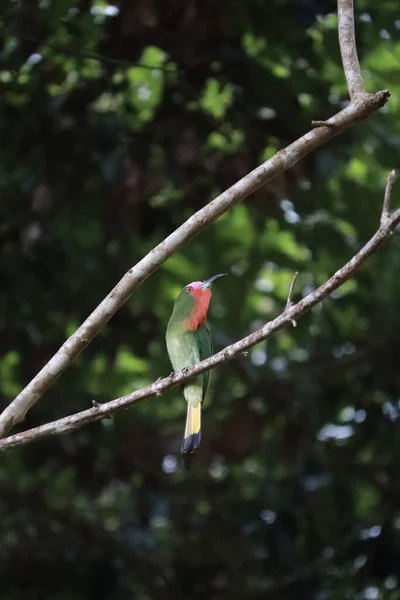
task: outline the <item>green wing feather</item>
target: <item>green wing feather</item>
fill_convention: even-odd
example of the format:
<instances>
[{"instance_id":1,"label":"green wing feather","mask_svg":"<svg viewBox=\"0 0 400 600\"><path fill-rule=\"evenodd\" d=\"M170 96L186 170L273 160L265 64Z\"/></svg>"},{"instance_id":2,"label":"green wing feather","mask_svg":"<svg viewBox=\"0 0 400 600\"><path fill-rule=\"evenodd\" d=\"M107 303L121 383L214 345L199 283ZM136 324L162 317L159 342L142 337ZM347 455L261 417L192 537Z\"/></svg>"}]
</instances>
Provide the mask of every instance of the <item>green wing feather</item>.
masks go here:
<instances>
[{"instance_id":1,"label":"green wing feather","mask_svg":"<svg viewBox=\"0 0 400 600\"><path fill-rule=\"evenodd\" d=\"M212 340L209 328L208 328L207 324L198 329L196 332L196 339L198 346L200 359L201 361L211 356L213 352L213 347ZM207 391L210 379L210 371L207 371L202 374L203 382L203 401L204 401Z\"/></svg>"}]
</instances>

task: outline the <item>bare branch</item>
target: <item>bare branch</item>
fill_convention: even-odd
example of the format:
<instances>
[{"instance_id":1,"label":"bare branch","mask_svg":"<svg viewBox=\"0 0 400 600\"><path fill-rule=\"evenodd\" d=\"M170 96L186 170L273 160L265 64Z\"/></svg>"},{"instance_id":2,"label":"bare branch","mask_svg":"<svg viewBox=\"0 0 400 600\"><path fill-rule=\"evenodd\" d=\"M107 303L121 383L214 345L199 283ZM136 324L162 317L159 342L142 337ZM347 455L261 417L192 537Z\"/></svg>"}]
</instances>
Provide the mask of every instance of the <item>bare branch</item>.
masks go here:
<instances>
[{"instance_id":1,"label":"bare branch","mask_svg":"<svg viewBox=\"0 0 400 600\"><path fill-rule=\"evenodd\" d=\"M396 170L392 170L389 175L387 179L383 205L381 219L381 224L384 224L390 217L391 194L394 180L396 174Z\"/></svg>"},{"instance_id":2,"label":"bare branch","mask_svg":"<svg viewBox=\"0 0 400 600\"><path fill-rule=\"evenodd\" d=\"M0 438L16 424L23 420L27 412L38 400L47 389L93 339L139 285L182 246L195 237L229 209L277 175L290 168L298 161L327 141L357 122L367 117L385 104L391 94L386 90L357 99L330 119L333 127L321 127L310 131L255 169L192 216L183 224L126 273L117 285L84 322L66 341L57 352L35 377L5 409L0 416Z\"/></svg>"},{"instance_id":3,"label":"bare branch","mask_svg":"<svg viewBox=\"0 0 400 600\"><path fill-rule=\"evenodd\" d=\"M286 310L291 307L293 306L292 297L293 297L294 289L298 276L299 272L295 272L293 276L291 284L289 289L287 301L286 306Z\"/></svg>"},{"instance_id":4,"label":"bare branch","mask_svg":"<svg viewBox=\"0 0 400 600\"><path fill-rule=\"evenodd\" d=\"M64 434L104 418L108 418L115 412L130 405L139 400L158 395L172 387L186 382L195 376L218 365L230 361L260 342L270 337L286 325L294 321L324 299L351 277L354 272L387 239L400 222L400 208L390 218L380 225L379 229L364 247L344 266L340 269L325 283L294 305L289 302L289 307L275 319L248 336L222 350L214 355L183 372L173 373L169 376L158 380L146 387L119 398L103 404L95 403L94 407L81 412L8 437L0 441L0 450L22 445L47 437ZM295 284L293 280L291 287Z\"/></svg>"},{"instance_id":5,"label":"bare branch","mask_svg":"<svg viewBox=\"0 0 400 600\"><path fill-rule=\"evenodd\" d=\"M290 286L285 310L286 311L292 307L293 305L292 296L293 298L294 289L298 276L298 272L295 272ZM298 326L297 325L296 321L293 318L291 322L293 326L294 327Z\"/></svg>"},{"instance_id":6,"label":"bare branch","mask_svg":"<svg viewBox=\"0 0 400 600\"><path fill-rule=\"evenodd\" d=\"M338 0L338 26L339 42L343 66L345 73L348 88L351 101L354 101L358 97L366 94L360 65L357 53L355 33L353 0Z\"/></svg>"}]
</instances>

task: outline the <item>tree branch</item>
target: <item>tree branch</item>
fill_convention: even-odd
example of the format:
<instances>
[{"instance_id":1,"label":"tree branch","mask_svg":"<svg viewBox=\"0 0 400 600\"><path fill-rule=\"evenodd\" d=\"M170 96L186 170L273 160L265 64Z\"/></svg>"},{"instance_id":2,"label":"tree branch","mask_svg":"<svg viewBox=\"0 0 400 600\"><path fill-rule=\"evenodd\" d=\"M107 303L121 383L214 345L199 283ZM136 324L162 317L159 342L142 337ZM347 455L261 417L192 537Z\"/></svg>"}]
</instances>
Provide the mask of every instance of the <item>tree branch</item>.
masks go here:
<instances>
[{"instance_id":1,"label":"tree branch","mask_svg":"<svg viewBox=\"0 0 400 600\"><path fill-rule=\"evenodd\" d=\"M390 214L391 196L394 179L396 174L396 170L392 170L388 176L386 185L383 205L381 217L381 225L384 225L390 218Z\"/></svg>"},{"instance_id":2,"label":"tree branch","mask_svg":"<svg viewBox=\"0 0 400 600\"><path fill-rule=\"evenodd\" d=\"M89 409L0 440L0 450L27 444L45 437L53 436L68 433L88 424L108 417L115 412L130 405L139 400L158 395L172 387L187 382L195 376L233 359L262 341L270 337L286 325L295 321L303 314L319 303L350 278L354 272L388 238L400 222L400 208L389 217L381 222L379 229L361 250L344 266L340 269L325 283L297 303L292 305L291 298L296 277L294 277L289 291L287 304L285 310L276 318L251 334L183 372L173 373L168 377L158 380L146 387L119 398L103 404L96 403L94 407ZM393 170L389 176L386 190L392 186L394 174ZM387 191L383 205L388 208Z\"/></svg>"},{"instance_id":3,"label":"tree branch","mask_svg":"<svg viewBox=\"0 0 400 600\"><path fill-rule=\"evenodd\" d=\"M9 429L23 420L27 412L39 399L48 388L94 338L109 320L126 301L135 289L173 254L231 208L274 177L293 166L296 162L335 136L356 123L366 118L384 105L390 96L387 90L380 91L374 94L359 94L364 90L360 72L355 46L352 0L338 0L339 24L339 37L346 77L352 84L350 91L352 101L347 107L329 119L325 124L310 131L255 169L192 216L126 273L117 285L97 307L75 333L71 335L51 359L34 378L4 410L0 416L0 437L4 436Z\"/></svg>"},{"instance_id":4,"label":"tree branch","mask_svg":"<svg viewBox=\"0 0 400 600\"><path fill-rule=\"evenodd\" d=\"M338 26L339 42L343 66L351 101L353 101L358 97L366 94L360 65L357 52L354 21L354 13L353 0L338 0Z\"/></svg>"},{"instance_id":5,"label":"tree branch","mask_svg":"<svg viewBox=\"0 0 400 600\"><path fill-rule=\"evenodd\" d=\"M298 276L298 272L295 272L289 289L286 306L286 310L290 309L294 304L292 300L294 289ZM293 318L291 322L293 326L294 327L298 326L297 325L296 321Z\"/></svg>"}]
</instances>

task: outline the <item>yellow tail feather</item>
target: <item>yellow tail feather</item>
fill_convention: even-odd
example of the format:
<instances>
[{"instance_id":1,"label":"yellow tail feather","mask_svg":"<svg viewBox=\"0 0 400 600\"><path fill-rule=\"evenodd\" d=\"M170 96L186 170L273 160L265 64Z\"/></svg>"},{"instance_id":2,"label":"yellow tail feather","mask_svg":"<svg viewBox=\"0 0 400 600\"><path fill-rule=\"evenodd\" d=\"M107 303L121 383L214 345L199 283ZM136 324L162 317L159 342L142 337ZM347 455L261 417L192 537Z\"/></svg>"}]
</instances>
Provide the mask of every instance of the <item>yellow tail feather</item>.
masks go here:
<instances>
[{"instance_id":1,"label":"yellow tail feather","mask_svg":"<svg viewBox=\"0 0 400 600\"><path fill-rule=\"evenodd\" d=\"M198 402L196 406L188 402L187 409L187 415L185 431L181 447L181 453L184 454L194 453L200 445L201 439L201 402Z\"/></svg>"}]
</instances>

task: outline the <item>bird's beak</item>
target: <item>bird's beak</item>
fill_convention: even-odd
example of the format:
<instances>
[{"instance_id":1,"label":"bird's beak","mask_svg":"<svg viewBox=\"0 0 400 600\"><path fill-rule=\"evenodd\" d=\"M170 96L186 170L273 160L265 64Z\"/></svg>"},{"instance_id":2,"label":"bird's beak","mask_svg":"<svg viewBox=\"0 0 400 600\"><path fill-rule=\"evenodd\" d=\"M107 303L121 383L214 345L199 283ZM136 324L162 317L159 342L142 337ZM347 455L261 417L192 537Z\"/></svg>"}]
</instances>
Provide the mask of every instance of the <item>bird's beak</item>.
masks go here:
<instances>
[{"instance_id":1,"label":"bird's beak","mask_svg":"<svg viewBox=\"0 0 400 600\"><path fill-rule=\"evenodd\" d=\"M203 289L209 289L214 281L223 276L228 275L225 273L221 274L217 274L202 282L201 287Z\"/></svg>"}]
</instances>

